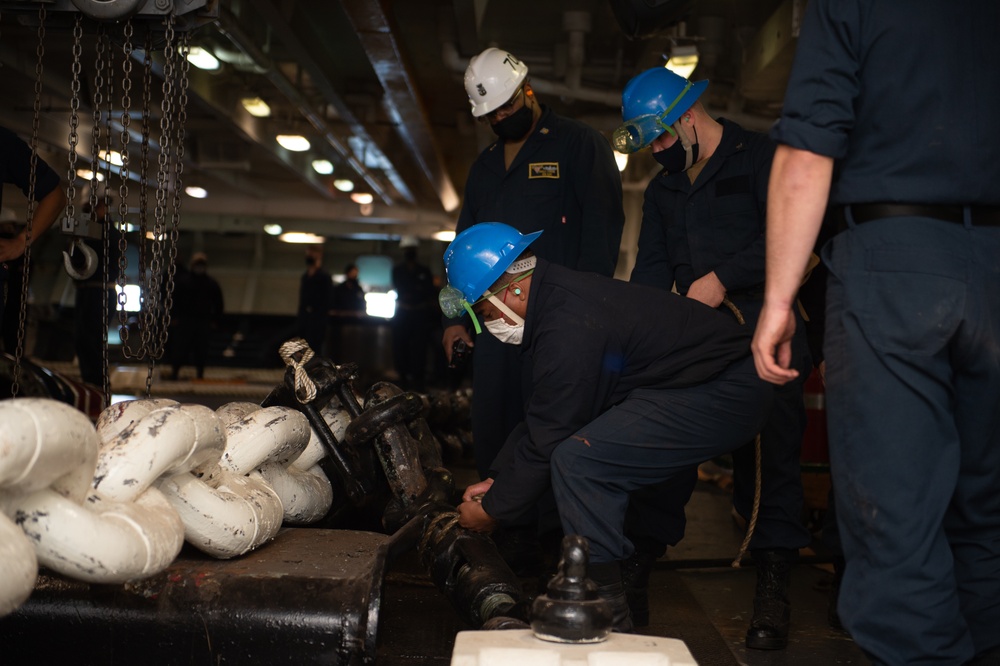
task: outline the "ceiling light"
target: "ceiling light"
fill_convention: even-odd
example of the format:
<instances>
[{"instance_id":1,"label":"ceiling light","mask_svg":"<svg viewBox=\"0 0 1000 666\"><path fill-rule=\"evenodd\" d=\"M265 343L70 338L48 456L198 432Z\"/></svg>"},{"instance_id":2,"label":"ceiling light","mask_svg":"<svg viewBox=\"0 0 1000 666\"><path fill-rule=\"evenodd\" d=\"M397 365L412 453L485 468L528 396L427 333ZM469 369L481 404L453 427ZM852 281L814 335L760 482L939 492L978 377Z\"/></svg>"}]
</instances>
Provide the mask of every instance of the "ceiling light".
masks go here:
<instances>
[{"instance_id":1,"label":"ceiling light","mask_svg":"<svg viewBox=\"0 0 1000 666\"><path fill-rule=\"evenodd\" d=\"M112 151L100 150L98 155L100 159L105 161L115 166L123 166L123 160L121 154L117 151Z\"/></svg>"},{"instance_id":2,"label":"ceiling light","mask_svg":"<svg viewBox=\"0 0 1000 666\"><path fill-rule=\"evenodd\" d=\"M454 240L456 236L456 232L452 230L444 230L436 232L431 236L436 240L446 242L450 242Z\"/></svg>"},{"instance_id":3,"label":"ceiling light","mask_svg":"<svg viewBox=\"0 0 1000 666\"><path fill-rule=\"evenodd\" d=\"M290 151L297 152L302 152L310 149L310 143L307 138L301 135L283 135L277 135L276 140L281 146Z\"/></svg>"},{"instance_id":4,"label":"ceiling light","mask_svg":"<svg viewBox=\"0 0 1000 666\"><path fill-rule=\"evenodd\" d=\"M96 173L89 169L77 169L76 173L78 177L86 181L91 181L95 179L95 174L97 182L103 182L105 178L104 174L100 171L96 172Z\"/></svg>"},{"instance_id":5,"label":"ceiling light","mask_svg":"<svg viewBox=\"0 0 1000 666\"><path fill-rule=\"evenodd\" d=\"M186 55L187 60L196 67L203 70L217 70L220 66L219 60L210 52L202 47L194 46L189 49Z\"/></svg>"},{"instance_id":6,"label":"ceiling light","mask_svg":"<svg viewBox=\"0 0 1000 666\"><path fill-rule=\"evenodd\" d=\"M300 232L286 232L279 235L279 240L289 243L298 243L321 244L325 242L325 238L312 233Z\"/></svg>"},{"instance_id":7,"label":"ceiling light","mask_svg":"<svg viewBox=\"0 0 1000 666\"><path fill-rule=\"evenodd\" d=\"M263 230L266 234L274 236L281 234L283 230L282 225L274 223L270 223L263 226Z\"/></svg>"},{"instance_id":8,"label":"ceiling light","mask_svg":"<svg viewBox=\"0 0 1000 666\"><path fill-rule=\"evenodd\" d=\"M696 46L692 44L690 45L674 45L671 49L670 56L665 67L670 70L686 79L690 78L698 63L698 52Z\"/></svg>"},{"instance_id":9,"label":"ceiling light","mask_svg":"<svg viewBox=\"0 0 1000 666\"><path fill-rule=\"evenodd\" d=\"M334 173L334 167L333 163L326 159L317 159L312 161L312 167L318 174L327 175Z\"/></svg>"},{"instance_id":10,"label":"ceiling light","mask_svg":"<svg viewBox=\"0 0 1000 666\"><path fill-rule=\"evenodd\" d=\"M185 193L193 198L202 199L207 197L208 193L206 189L198 186L186 186L185 189Z\"/></svg>"},{"instance_id":11,"label":"ceiling light","mask_svg":"<svg viewBox=\"0 0 1000 666\"><path fill-rule=\"evenodd\" d=\"M354 188L354 184L352 180L346 179L338 179L333 182L335 188L343 192L351 192Z\"/></svg>"},{"instance_id":12,"label":"ceiling light","mask_svg":"<svg viewBox=\"0 0 1000 666\"><path fill-rule=\"evenodd\" d=\"M619 171L623 172L627 165L628 159L628 155L617 151L613 151L615 160Z\"/></svg>"},{"instance_id":13,"label":"ceiling light","mask_svg":"<svg viewBox=\"0 0 1000 666\"><path fill-rule=\"evenodd\" d=\"M271 114L271 110L268 104L262 99L258 97L251 98L243 98L241 102L243 106L250 115L257 117L269 117Z\"/></svg>"},{"instance_id":14,"label":"ceiling light","mask_svg":"<svg viewBox=\"0 0 1000 666\"><path fill-rule=\"evenodd\" d=\"M363 205L370 204L373 202L373 196L371 193L359 192L355 192L350 195L352 200L356 203Z\"/></svg>"}]
</instances>

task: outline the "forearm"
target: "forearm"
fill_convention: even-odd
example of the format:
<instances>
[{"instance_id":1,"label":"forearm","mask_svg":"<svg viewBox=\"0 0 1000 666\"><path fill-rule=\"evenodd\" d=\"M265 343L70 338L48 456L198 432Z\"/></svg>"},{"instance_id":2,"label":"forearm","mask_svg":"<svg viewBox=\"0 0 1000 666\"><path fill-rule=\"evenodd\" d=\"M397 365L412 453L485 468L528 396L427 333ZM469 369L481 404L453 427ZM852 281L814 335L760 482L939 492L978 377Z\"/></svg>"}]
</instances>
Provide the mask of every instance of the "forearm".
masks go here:
<instances>
[{"instance_id":1,"label":"forearm","mask_svg":"<svg viewBox=\"0 0 1000 666\"><path fill-rule=\"evenodd\" d=\"M828 199L833 170L833 158L782 145L776 151L771 173L767 209L767 230L765 302L773 307L790 308L794 300L821 227Z\"/></svg>"}]
</instances>

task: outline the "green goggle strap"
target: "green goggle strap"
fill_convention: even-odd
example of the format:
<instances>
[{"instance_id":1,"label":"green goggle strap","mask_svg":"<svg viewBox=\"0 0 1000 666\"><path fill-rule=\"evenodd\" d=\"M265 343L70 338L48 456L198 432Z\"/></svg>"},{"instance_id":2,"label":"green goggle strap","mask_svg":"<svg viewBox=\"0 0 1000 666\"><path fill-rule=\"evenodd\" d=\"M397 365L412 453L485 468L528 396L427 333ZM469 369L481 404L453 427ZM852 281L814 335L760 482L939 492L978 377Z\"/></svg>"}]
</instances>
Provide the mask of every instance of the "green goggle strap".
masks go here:
<instances>
[{"instance_id":1,"label":"green goggle strap","mask_svg":"<svg viewBox=\"0 0 1000 666\"><path fill-rule=\"evenodd\" d=\"M465 300L463 300L462 304L464 308L469 315L474 325L475 331L477 335L482 333L482 329L475 314L472 309L469 303Z\"/></svg>"}]
</instances>

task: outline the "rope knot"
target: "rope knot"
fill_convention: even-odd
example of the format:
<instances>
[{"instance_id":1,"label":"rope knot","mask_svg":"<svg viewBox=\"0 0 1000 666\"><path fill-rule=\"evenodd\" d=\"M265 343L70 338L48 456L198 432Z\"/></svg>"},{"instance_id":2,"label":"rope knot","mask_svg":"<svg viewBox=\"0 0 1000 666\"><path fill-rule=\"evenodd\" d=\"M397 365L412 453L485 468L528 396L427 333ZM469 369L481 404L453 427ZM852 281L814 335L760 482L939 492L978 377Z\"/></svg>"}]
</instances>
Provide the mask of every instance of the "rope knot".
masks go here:
<instances>
[{"instance_id":1,"label":"rope knot","mask_svg":"<svg viewBox=\"0 0 1000 666\"><path fill-rule=\"evenodd\" d=\"M293 338L282 344L278 353L286 365L294 369L294 392L297 400L304 404L313 401L317 394L316 386L309 376L304 366L316 355L303 338Z\"/></svg>"}]
</instances>

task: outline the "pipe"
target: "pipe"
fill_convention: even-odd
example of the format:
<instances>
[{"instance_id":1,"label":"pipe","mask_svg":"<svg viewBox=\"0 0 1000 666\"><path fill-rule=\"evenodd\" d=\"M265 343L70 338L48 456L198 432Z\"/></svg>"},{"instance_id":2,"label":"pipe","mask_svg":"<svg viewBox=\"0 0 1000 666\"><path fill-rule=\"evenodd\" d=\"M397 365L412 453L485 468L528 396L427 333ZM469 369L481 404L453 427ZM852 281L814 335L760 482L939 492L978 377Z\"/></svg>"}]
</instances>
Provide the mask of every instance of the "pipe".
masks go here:
<instances>
[{"instance_id":1,"label":"pipe","mask_svg":"<svg viewBox=\"0 0 1000 666\"><path fill-rule=\"evenodd\" d=\"M553 95L568 99L575 99L603 104L617 109L621 109L621 91L611 91L580 87L573 89L564 83L555 82L531 76L529 67L529 82L533 89L541 93ZM464 73L468 62L462 60L455 45L451 43L443 43L442 48L442 58L445 64L450 70L460 73Z\"/></svg>"}]
</instances>

